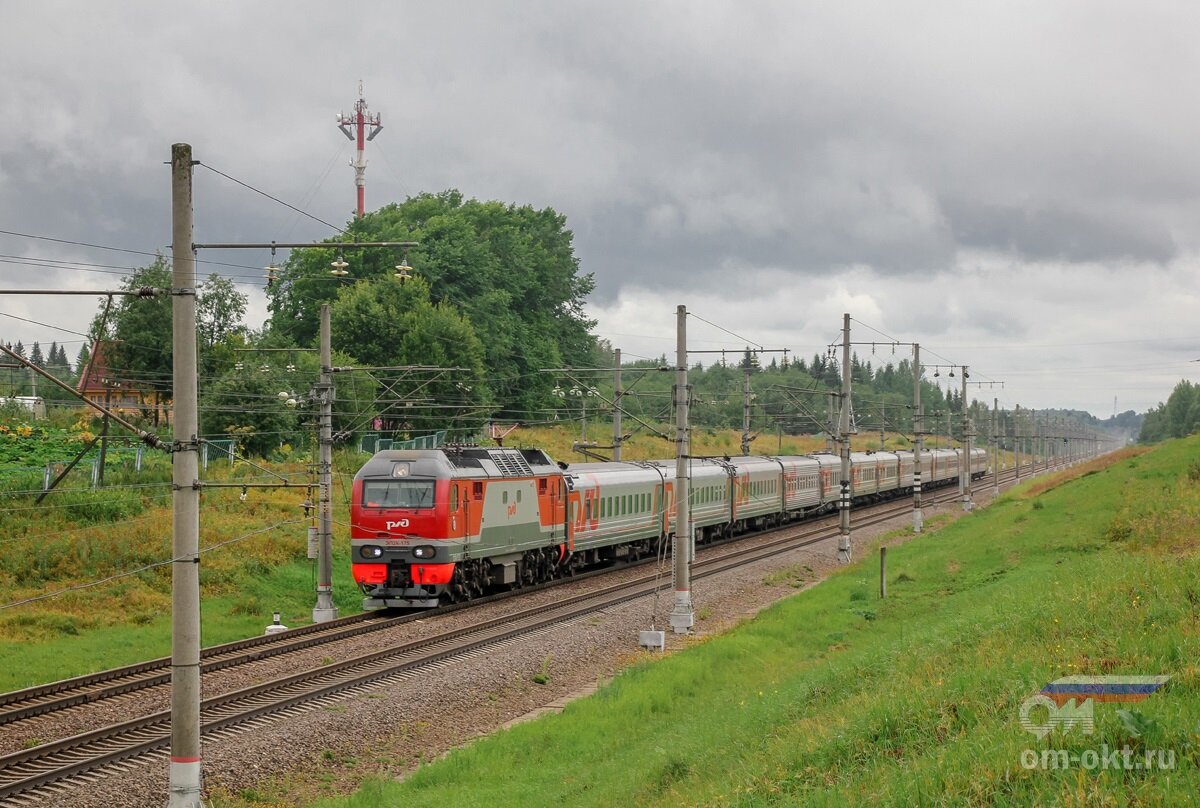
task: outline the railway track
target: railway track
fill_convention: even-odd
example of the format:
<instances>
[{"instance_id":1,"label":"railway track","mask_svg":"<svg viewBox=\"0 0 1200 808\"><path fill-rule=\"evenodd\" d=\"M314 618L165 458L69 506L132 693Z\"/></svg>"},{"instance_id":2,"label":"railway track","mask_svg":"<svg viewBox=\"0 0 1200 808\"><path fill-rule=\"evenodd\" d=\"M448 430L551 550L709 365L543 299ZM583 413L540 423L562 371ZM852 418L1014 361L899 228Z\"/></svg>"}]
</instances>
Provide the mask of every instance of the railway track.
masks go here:
<instances>
[{"instance_id":1,"label":"railway track","mask_svg":"<svg viewBox=\"0 0 1200 808\"><path fill-rule=\"evenodd\" d=\"M202 732L210 736L317 705L394 678L403 678L432 665L538 633L602 609L653 593L662 583L658 573L649 573L625 582L566 597L552 606L540 605L206 699L201 704ZM33 795L61 780L168 747L170 740L169 711L162 711L0 757L0 805L20 805L22 795ZM0 695L0 715L38 715L169 682L169 660L162 659ZM266 637L259 637L206 649L202 662L205 671L242 664L431 616L427 613L386 618L359 615ZM828 518L757 534L758 544L748 549L732 547L749 537L705 546L708 551L694 563L693 579L700 579L831 538ZM912 512L910 502L879 504L861 513L853 525L860 528ZM928 504L957 500L954 490L926 498ZM581 575L563 582L579 581Z\"/></svg>"}]
</instances>

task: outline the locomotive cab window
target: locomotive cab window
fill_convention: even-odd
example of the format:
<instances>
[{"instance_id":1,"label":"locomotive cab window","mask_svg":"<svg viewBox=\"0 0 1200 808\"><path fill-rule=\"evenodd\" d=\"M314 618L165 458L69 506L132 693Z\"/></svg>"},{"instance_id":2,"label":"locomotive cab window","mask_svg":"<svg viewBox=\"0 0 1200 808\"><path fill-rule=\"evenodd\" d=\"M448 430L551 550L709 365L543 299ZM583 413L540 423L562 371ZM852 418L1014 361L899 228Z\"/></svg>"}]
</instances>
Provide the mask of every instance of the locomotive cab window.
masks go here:
<instances>
[{"instance_id":1,"label":"locomotive cab window","mask_svg":"<svg viewBox=\"0 0 1200 808\"><path fill-rule=\"evenodd\" d=\"M432 508L434 503L434 485L433 481L399 480L366 480L363 486L363 503L365 507L417 509Z\"/></svg>"}]
</instances>

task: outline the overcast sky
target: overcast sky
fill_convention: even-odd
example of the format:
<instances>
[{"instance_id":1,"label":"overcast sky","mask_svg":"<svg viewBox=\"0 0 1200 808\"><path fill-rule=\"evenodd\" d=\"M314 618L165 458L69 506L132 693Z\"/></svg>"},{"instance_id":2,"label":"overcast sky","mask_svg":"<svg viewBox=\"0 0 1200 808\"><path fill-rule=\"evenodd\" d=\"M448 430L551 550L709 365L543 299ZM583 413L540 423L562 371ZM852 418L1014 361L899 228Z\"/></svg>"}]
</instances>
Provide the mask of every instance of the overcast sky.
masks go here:
<instances>
[{"instance_id":1,"label":"overcast sky","mask_svg":"<svg viewBox=\"0 0 1200 808\"><path fill-rule=\"evenodd\" d=\"M554 208L568 218L582 268L598 281L589 306L600 334L633 358L672 352L678 303L742 338L692 320L693 347L739 349L745 339L810 356L838 336L843 311L855 318L854 341L920 341L925 360L969 364L975 380L1006 382L976 394L1005 406L1080 408L1100 415L1155 406L1180 378L1194 378L1200 356L1200 107L1193 98L1200 73L1200 6L1186 3L1052 2L947 3L650 2L5 3L0 18L0 230L151 252L170 243L168 166L171 143L191 142L197 159L338 225L354 207L353 146L336 128L335 115L352 109L359 81L385 128L368 147L367 209L420 192L456 188L471 197ZM196 241L322 240L334 231L199 168L195 194ZM145 257L0 234L0 287L116 288L120 275L14 264L12 256L120 267L144 264ZM94 299L0 296L0 338L66 342L72 359L97 304ZM256 275L269 256L242 252L201 256L255 268L223 270L238 276ZM260 287L250 286L254 328L267 314Z\"/></svg>"}]
</instances>

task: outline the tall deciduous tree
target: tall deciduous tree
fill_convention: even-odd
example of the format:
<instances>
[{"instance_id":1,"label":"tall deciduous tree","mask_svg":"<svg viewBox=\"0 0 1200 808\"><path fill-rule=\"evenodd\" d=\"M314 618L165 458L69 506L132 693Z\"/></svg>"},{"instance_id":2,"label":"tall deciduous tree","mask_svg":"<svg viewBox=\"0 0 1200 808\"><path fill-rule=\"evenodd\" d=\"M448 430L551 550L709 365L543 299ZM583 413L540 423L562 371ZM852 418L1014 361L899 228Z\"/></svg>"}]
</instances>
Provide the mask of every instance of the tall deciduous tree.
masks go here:
<instances>
[{"instance_id":1,"label":"tall deciduous tree","mask_svg":"<svg viewBox=\"0 0 1200 808\"><path fill-rule=\"evenodd\" d=\"M583 313L584 300L593 287L592 276L581 274L564 217L553 210L465 199L455 190L434 195L424 194L386 207L350 224L349 236L361 241L419 241L408 255L416 273L428 283L432 300L451 302L467 316L482 340L497 402L517 416L547 403L553 378L536 370L563 365L590 366L595 360L595 341L589 331L593 324ZM335 300L341 285L328 271L337 253L333 248L295 252L270 296L271 328L306 346L315 342L319 304ZM352 279L391 278L400 255L388 250L345 251Z\"/></svg>"},{"instance_id":2,"label":"tall deciduous tree","mask_svg":"<svg viewBox=\"0 0 1200 808\"><path fill-rule=\"evenodd\" d=\"M245 333L246 328L243 322L248 302L247 296L237 291L234 282L213 272L205 281L197 298L197 328L201 350L210 349L220 342L233 335Z\"/></svg>"},{"instance_id":3,"label":"tall deciduous tree","mask_svg":"<svg viewBox=\"0 0 1200 808\"><path fill-rule=\"evenodd\" d=\"M432 370L408 375L413 381L396 386L381 404L379 414L389 421L406 423L414 430L433 430L446 425L477 425L482 419L479 405L490 402L484 371L484 348L468 320L451 303L431 303L429 284L418 278L403 284L391 277L358 282L340 291L330 313L334 348L354 357L361 365L377 368L412 366L455 368L459 370L441 372ZM417 390L416 400L399 401L408 390ZM378 376L388 377L389 371L377 371Z\"/></svg>"},{"instance_id":4,"label":"tall deciduous tree","mask_svg":"<svg viewBox=\"0 0 1200 808\"><path fill-rule=\"evenodd\" d=\"M93 335L113 342L105 357L114 376L127 381L141 394L156 399L169 398L172 392L172 297L161 293L151 298L123 296L113 303L105 318L107 303L102 303L93 323ZM242 333L247 300L227 279L212 275L197 295L197 324L201 368L206 367L206 355L223 341ZM159 256L150 266L137 269L123 282L123 289L133 291L144 288L166 290L172 287L172 271L166 260Z\"/></svg>"}]
</instances>

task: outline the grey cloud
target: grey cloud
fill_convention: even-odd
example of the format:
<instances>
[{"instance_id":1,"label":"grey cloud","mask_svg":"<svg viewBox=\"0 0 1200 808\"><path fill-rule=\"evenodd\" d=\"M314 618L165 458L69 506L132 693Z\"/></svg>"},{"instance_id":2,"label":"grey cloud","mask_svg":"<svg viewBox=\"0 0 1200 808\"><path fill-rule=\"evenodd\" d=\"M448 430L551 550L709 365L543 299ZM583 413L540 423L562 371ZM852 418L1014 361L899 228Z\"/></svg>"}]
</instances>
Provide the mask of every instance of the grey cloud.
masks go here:
<instances>
[{"instance_id":1,"label":"grey cloud","mask_svg":"<svg viewBox=\"0 0 1200 808\"><path fill-rule=\"evenodd\" d=\"M1178 248L1170 232L1162 226L1141 222L1130 216L1115 216L1057 207L1018 207L978 200L958 198L944 202L956 241L963 246L1007 252L1024 259L1088 262L1122 259L1134 259L1164 263L1177 256Z\"/></svg>"}]
</instances>

